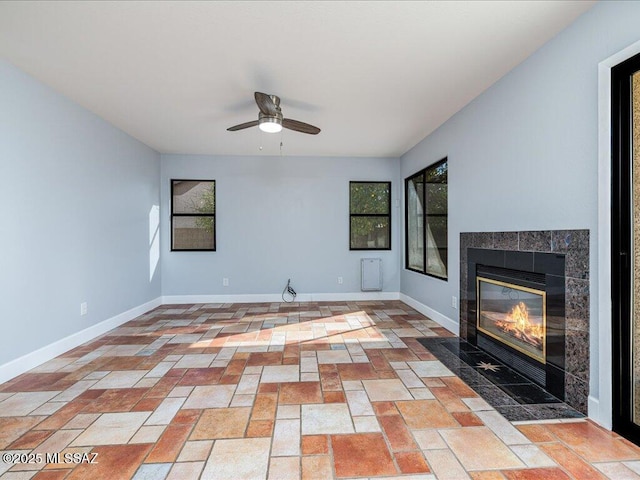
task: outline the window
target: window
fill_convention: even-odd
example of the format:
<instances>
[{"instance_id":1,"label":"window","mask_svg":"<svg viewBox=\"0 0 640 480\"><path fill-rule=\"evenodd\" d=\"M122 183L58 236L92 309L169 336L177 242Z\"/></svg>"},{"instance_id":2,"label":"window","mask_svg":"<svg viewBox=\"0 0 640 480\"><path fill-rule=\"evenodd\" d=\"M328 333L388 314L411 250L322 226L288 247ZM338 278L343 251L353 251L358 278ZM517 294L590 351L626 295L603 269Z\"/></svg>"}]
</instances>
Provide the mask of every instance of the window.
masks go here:
<instances>
[{"instance_id":1,"label":"window","mask_svg":"<svg viewBox=\"0 0 640 480\"><path fill-rule=\"evenodd\" d=\"M404 265L407 269L444 279L447 279L448 205L447 192L448 178L448 165L447 158L444 159L405 179L405 250L406 256Z\"/></svg>"},{"instance_id":2,"label":"window","mask_svg":"<svg viewBox=\"0 0 640 480\"><path fill-rule=\"evenodd\" d=\"M373 182L351 181L350 186L350 250L391 250L391 209L390 205L391 199L391 182Z\"/></svg>"},{"instance_id":3,"label":"window","mask_svg":"<svg viewBox=\"0 0 640 480\"><path fill-rule=\"evenodd\" d=\"M189 180L171 180L171 251L216 251L215 210L215 181Z\"/></svg>"}]
</instances>

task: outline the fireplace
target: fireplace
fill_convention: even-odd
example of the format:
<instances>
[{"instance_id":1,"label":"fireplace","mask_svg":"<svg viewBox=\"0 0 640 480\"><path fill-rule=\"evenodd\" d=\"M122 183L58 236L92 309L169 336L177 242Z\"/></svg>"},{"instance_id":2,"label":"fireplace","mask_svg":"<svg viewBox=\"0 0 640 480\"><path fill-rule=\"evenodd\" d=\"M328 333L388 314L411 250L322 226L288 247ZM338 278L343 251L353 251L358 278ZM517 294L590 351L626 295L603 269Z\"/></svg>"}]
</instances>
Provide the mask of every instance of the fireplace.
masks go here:
<instances>
[{"instance_id":1,"label":"fireplace","mask_svg":"<svg viewBox=\"0 0 640 480\"><path fill-rule=\"evenodd\" d=\"M477 327L478 331L505 345L526 355L542 364L546 364L546 291L527 287L503 281L477 276Z\"/></svg>"},{"instance_id":2,"label":"fireplace","mask_svg":"<svg viewBox=\"0 0 640 480\"><path fill-rule=\"evenodd\" d=\"M589 230L549 230L542 231L480 232L461 232L460 240L460 337L475 346L484 350L540 385L555 396L586 415L588 402L590 353L589 348L590 312L589 289ZM479 323L478 311L482 309L502 313L510 312L509 307L499 303L478 304L478 294L486 300L502 297L502 291L526 300L529 316L539 314L541 300L544 308L544 364L539 346L533 352L508 334L504 343L486 332L505 337L490 324ZM476 277L504 283L507 285L485 283L479 284ZM524 352L514 347L523 347ZM530 292L536 296L524 295Z\"/></svg>"},{"instance_id":3,"label":"fireplace","mask_svg":"<svg viewBox=\"0 0 640 480\"><path fill-rule=\"evenodd\" d=\"M467 250L468 262L468 286L467 341L495 357L546 390L560 400L565 401L565 259L564 255L477 249L471 248Z\"/></svg>"}]
</instances>

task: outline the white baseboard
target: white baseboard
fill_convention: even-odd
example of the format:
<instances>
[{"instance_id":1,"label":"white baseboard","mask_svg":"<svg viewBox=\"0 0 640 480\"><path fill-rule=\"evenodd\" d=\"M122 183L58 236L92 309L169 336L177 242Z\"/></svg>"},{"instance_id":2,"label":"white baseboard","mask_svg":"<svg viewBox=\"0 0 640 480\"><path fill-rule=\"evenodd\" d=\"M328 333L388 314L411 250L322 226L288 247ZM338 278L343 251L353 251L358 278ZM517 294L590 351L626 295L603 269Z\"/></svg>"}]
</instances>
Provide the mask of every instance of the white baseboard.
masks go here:
<instances>
[{"instance_id":1,"label":"white baseboard","mask_svg":"<svg viewBox=\"0 0 640 480\"><path fill-rule=\"evenodd\" d=\"M296 300L303 301L367 301L384 300L388 301L393 300L399 300L400 296L399 292L359 292L355 293L337 293L315 294L310 294L308 300L303 300L296 297Z\"/></svg>"},{"instance_id":2,"label":"white baseboard","mask_svg":"<svg viewBox=\"0 0 640 480\"><path fill-rule=\"evenodd\" d=\"M612 418L611 411L609 410L605 412L601 412L601 403L599 399L590 395L588 398L588 417L595 422L604 428L612 431Z\"/></svg>"},{"instance_id":3,"label":"white baseboard","mask_svg":"<svg viewBox=\"0 0 640 480\"><path fill-rule=\"evenodd\" d=\"M0 383L5 382L62 354L107 332L112 329L117 327L161 305L161 296L155 299L82 330L4 364L0 366Z\"/></svg>"},{"instance_id":4,"label":"white baseboard","mask_svg":"<svg viewBox=\"0 0 640 480\"><path fill-rule=\"evenodd\" d=\"M447 317L439 312L404 294L400 293L400 297L399 299L419 312L433 320L448 330L456 335L459 335L459 323Z\"/></svg>"},{"instance_id":5,"label":"white baseboard","mask_svg":"<svg viewBox=\"0 0 640 480\"><path fill-rule=\"evenodd\" d=\"M185 304L208 303L275 303L283 301L281 293L274 294L249 294L227 295L182 295L162 296L162 304ZM399 292L356 292L354 293L332 293L298 294L295 299L296 302L339 301L359 301L382 300L397 300L401 298Z\"/></svg>"}]
</instances>

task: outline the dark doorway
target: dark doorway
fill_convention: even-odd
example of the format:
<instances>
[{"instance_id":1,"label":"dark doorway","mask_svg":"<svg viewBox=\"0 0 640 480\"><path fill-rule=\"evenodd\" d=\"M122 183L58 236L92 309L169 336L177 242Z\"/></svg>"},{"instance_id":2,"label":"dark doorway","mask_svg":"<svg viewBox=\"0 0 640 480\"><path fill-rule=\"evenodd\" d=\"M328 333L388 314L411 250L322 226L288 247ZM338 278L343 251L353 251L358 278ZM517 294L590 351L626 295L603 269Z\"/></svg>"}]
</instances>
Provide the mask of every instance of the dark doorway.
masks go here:
<instances>
[{"instance_id":1,"label":"dark doorway","mask_svg":"<svg viewBox=\"0 0 640 480\"><path fill-rule=\"evenodd\" d=\"M612 266L613 400L613 430L640 445L640 54L612 68Z\"/></svg>"}]
</instances>

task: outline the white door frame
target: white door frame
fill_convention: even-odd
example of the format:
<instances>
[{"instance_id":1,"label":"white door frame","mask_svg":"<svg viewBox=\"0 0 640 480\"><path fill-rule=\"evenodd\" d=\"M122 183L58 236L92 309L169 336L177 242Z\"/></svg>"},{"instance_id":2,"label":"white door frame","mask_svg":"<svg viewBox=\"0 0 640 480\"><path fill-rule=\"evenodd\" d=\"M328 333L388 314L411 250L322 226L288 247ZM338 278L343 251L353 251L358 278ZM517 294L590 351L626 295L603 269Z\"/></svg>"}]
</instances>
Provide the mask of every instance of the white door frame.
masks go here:
<instances>
[{"instance_id":1,"label":"white door frame","mask_svg":"<svg viewBox=\"0 0 640 480\"><path fill-rule=\"evenodd\" d=\"M598 330L590 333L595 335L598 355L591 363L591 375L598 378L595 390L592 382L589 400L589 417L608 429L612 429L612 313L611 290L611 150L612 127L611 114L611 68L640 53L640 40L599 63L598 68L598 192L598 296Z\"/></svg>"}]
</instances>

